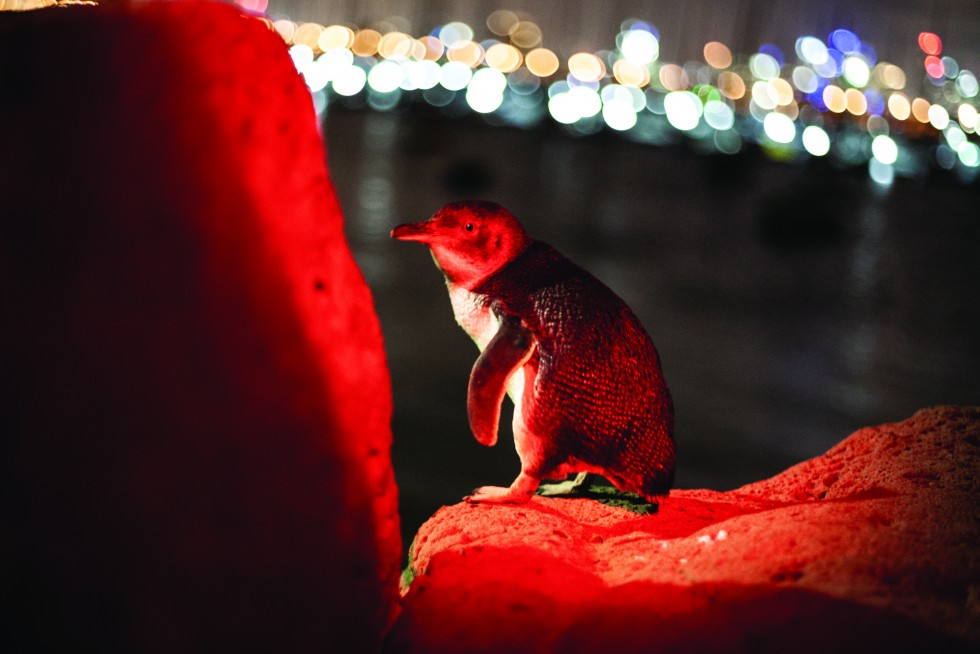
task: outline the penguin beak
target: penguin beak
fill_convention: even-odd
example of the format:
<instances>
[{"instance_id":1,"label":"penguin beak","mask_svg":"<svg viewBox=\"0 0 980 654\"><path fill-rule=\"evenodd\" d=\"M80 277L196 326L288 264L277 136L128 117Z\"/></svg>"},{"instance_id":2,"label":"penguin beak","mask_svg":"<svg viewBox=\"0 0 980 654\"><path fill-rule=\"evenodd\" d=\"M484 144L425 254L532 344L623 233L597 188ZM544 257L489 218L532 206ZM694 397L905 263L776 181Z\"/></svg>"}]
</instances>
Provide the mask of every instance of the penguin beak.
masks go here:
<instances>
[{"instance_id":1,"label":"penguin beak","mask_svg":"<svg viewBox=\"0 0 980 654\"><path fill-rule=\"evenodd\" d=\"M432 228L431 221L425 221L417 223L403 224L396 227L391 231L390 236L395 239L409 241L413 241L428 242L432 235Z\"/></svg>"}]
</instances>

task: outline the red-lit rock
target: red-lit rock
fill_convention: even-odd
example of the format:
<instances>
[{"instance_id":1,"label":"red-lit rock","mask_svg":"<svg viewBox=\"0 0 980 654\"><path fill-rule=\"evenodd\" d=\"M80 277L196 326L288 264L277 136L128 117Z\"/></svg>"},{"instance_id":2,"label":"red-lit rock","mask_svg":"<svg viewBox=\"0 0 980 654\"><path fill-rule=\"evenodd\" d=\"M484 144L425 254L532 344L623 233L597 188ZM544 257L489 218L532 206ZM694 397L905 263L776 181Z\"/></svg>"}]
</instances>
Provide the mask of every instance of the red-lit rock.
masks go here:
<instances>
[{"instance_id":1,"label":"red-lit rock","mask_svg":"<svg viewBox=\"0 0 980 654\"><path fill-rule=\"evenodd\" d=\"M103 9L71 7L0 16L0 328L3 341L0 474L5 492L4 587L14 609L3 620L31 650L69 651L82 642L108 651L306 651L377 651L396 608L400 550L395 489L389 458L390 389L379 326L368 289L348 250L310 99L280 38L259 22L224 4L160 2Z\"/></svg>"},{"instance_id":2,"label":"red-lit rock","mask_svg":"<svg viewBox=\"0 0 980 654\"><path fill-rule=\"evenodd\" d=\"M442 509L418 531L411 564L416 576L404 599L404 608L387 646L390 652L425 652L870 651L942 651L975 647L980 641L980 528L976 507L980 488L980 408L942 407L921 411L904 422L859 430L822 456L804 462L775 477L729 492L678 489L653 515L641 515L586 499L535 498L524 506L456 505Z\"/></svg>"}]
</instances>

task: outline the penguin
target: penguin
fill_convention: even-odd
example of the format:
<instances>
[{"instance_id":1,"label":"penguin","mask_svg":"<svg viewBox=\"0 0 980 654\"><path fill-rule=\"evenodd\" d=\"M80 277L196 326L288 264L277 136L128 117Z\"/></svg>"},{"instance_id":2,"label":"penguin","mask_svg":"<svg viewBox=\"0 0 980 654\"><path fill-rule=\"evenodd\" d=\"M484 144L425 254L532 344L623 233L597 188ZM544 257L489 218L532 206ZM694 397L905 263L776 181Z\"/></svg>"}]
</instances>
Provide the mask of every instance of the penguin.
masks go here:
<instances>
[{"instance_id":1,"label":"penguin","mask_svg":"<svg viewBox=\"0 0 980 654\"><path fill-rule=\"evenodd\" d=\"M667 496L675 478L674 406L654 344L637 317L611 289L549 245L530 237L516 218L502 206L485 200L450 203L423 222L399 225L391 231L391 238L427 244L436 265L445 277L455 319L481 350L469 377L467 400L468 423L477 441L487 446L496 444L503 397L508 394L514 403L513 434L522 469L510 487L479 487L464 500L474 503L527 503L544 479L560 481L577 472L579 484L588 472L600 474L622 491L636 493L655 504Z\"/></svg>"}]
</instances>

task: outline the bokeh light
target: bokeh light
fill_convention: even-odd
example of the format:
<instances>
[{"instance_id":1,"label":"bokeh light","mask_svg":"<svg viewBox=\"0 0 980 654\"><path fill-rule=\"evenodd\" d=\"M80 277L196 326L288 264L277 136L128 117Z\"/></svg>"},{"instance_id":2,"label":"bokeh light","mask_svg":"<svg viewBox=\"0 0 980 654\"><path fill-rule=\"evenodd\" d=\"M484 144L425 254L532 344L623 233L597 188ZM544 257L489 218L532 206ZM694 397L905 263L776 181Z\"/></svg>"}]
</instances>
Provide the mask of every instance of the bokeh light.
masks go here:
<instances>
[{"instance_id":1,"label":"bokeh light","mask_svg":"<svg viewBox=\"0 0 980 654\"><path fill-rule=\"evenodd\" d=\"M957 109L957 119L963 129L969 132L976 131L978 123L978 109L972 105L965 103L961 103Z\"/></svg>"},{"instance_id":2,"label":"bokeh light","mask_svg":"<svg viewBox=\"0 0 980 654\"><path fill-rule=\"evenodd\" d=\"M581 52L572 55L568 61L568 66L570 74L580 81L586 83L599 81L605 74L605 66L600 58L590 53Z\"/></svg>"},{"instance_id":3,"label":"bokeh light","mask_svg":"<svg viewBox=\"0 0 980 654\"><path fill-rule=\"evenodd\" d=\"M875 137L872 141L871 147L874 158L885 164L894 164L898 157L898 148L894 140L886 135L880 135Z\"/></svg>"},{"instance_id":4,"label":"bokeh light","mask_svg":"<svg viewBox=\"0 0 980 654\"><path fill-rule=\"evenodd\" d=\"M371 29L364 29L357 32L350 49L357 55L365 57L376 55L381 38L381 34L375 30Z\"/></svg>"},{"instance_id":5,"label":"bokeh light","mask_svg":"<svg viewBox=\"0 0 980 654\"><path fill-rule=\"evenodd\" d=\"M446 58L451 62L458 62L466 65L474 69L482 63L484 56L484 51L481 45L472 41L458 41L446 49Z\"/></svg>"},{"instance_id":6,"label":"bokeh light","mask_svg":"<svg viewBox=\"0 0 980 654\"><path fill-rule=\"evenodd\" d=\"M399 64L393 61L383 61L372 67L367 76L367 83L371 88L380 93L389 93L394 91L400 87L404 78L403 69Z\"/></svg>"},{"instance_id":7,"label":"bokeh light","mask_svg":"<svg viewBox=\"0 0 980 654\"><path fill-rule=\"evenodd\" d=\"M980 167L980 146L972 142L965 142L957 151L958 157L963 165L974 168Z\"/></svg>"},{"instance_id":8,"label":"bokeh light","mask_svg":"<svg viewBox=\"0 0 980 654\"><path fill-rule=\"evenodd\" d=\"M863 58L855 56L848 56L844 60L842 73L848 83L857 88L863 88L869 83L871 71Z\"/></svg>"},{"instance_id":9,"label":"bokeh light","mask_svg":"<svg viewBox=\"0 0 980 654\"><path fill-rule=\"evenodd\" d=\"M539 26L535 23L531 21L519 21L509 34L512 44L520 48L528 49L536 47L540 45L542 41L542 32Z\"/></svg>"},{"instance_id":10,"label":"bokeh light","mask_svg":"<svg viewBox=\"0 0 980 654\"><path fill-rule=\"evenodd\" d=\"M693 130L699 123L703 110L703 106L699 97L694 93L687 91L673 91L664 96L664 107L669 123L678 130L685 131Z\"/></svg>"},{"instance_id":11,"label":"bokeh light","mask_svg":"<svg viewBox=\"0 0 980 654\"><path fill-rule=\"evenodd\" d=\"M832 49L828 49L826 59L820 63L812 63L814 70L822 77L829 79L837 77L841 74L844 58L843 54L836 50Z\"/></svg>"},{"instance_id":12,"label":"bokeh light","mask_svg":"<svg viewBox=\"0 0 980 654\"><path fill-rule=\"evenodd\" d=\"M487 26L493 33L499 36L507 36L516 29L520 19L515 13L509 10L498 10L491 13L487 19Z\"/></svg>"},{"instance_id":13,"label":"bokeh light","mask_svg":"<svg viewBox=\"0 0 980 654\"><path fill-rule=\"evenodd\" d=\"M554 74L558 69L560 65L559 59L552 51L545 48L537 48L527 53L525 57L525 64L530 72L539 77L548 77Z\"/></svg>"},{"instance_id":14,"label":"bokeh light","mask_svg":"<svg viewBox=\"0 0 980 654\"><path fill-rule=\"evenodd\" d=\"M841 52L847 54L857 53L860 52L861 42L856 34L846 29L838 29L831 32L828 42L835 48Z\"/></svg>"},{"instance_id":15,"label":"bokeh light","mask_svg":"<svg viewBox=\"0 0 980 654\"><path fill-rule=\"evenodd\" d=\"M837 86L830 84L825 87L823 91L823 101L828 110L835 113L843 113L847 107L844 90Z\"/></svg>"},{"instance_id":16,"label":"bokeh light","mask_svg":"<svg viewBox=\"0 0 980 654\"><path fill-rule=\"evenodd\" d=\"M341 25L331 25L323 30L318 39L318 46L321 51L326 52L333 49L342 48L347 49L354 43L355 33L351 28Z\"/></svg>"},{"instance_id":17,"label":"bokeh light","mask_svg":"<svg viewBox=\"0 0 980 654\"><path fill-rule=\"evenodd\" d=\"M456 21L448 23L441 27L438 32L438 37L447 49L459 43L472 41L474 37L474 32L466 23Z\"/></svg>"},{"instance_id":18,"label":"bokeh light","mask_svg":"<svg viewBox=\"0 0 980 654\"><path fill-rule=\"evenodd\" d=\"M767 81L779 76L780 66L776 59L769 54L761 53L756 53L749 58L749 66L751 71L754 76L761 80Z\"/></svg>"},{"instance_id":19,"label":"bokeh light","mask_svg":"<svg viewBox=\"0 0 980 654\"><path fill-rule=\"evenodd\" d=\"M578 109L578 119L586 118L590 118L599 114L602 109L602 102L598 92L587 86L578 86L568 90L568 96Z\"/></svg>"},{"instance_id":20,"label":"bokeh light","mask_svg":"<svg viewBox=\"0 0 980 654\"><path fill-rule=\"evenodd\" d=\"M936 129L941 131L946 129L949 123L949 115L947 110L943 107L937 104L932 104L928 110L928 122Z\"/></svg>"},{"instance_id":21,"label":"bokeh light","mask_svg":"<svg viewBox=\"0 0 980 654\"><path fill-rule=\"evenodd\" d=\"M770 93L769 83L764 81L758 81L753 84L751 96L754 104L767 111L775 109L777 105L776 99Z\"/></svg>"},{"instance_id":22,"label":"bokeh light","mask_svg":"<svg viewBox=\"0 0 980 654\"><path fill-rule=\"evenodd\" d=\"M817 74L811 68L804 66L798 66L793 69L792 76L793 84L802 92L808 94L816 92L819 87L819 82Z\"/></svg>"},{"instance_id":23,"label":"bokeh light","mask_svg":"<svg viewBox=\"0 0 980 654\"><path fill-rule=\"evenodd\" d=\"M821 157L825 155L829 152L831 143L828 134L821 127L814 125L810 125L803 130L802 137L802 143L807 152L814 156Z\"/></svg>"},{"instance_id":24,"label":"bokeh light","mask_svg":"<svg viewBox=\"0 0 980 654\"><path fill-rule=\"evenodd\" d=\"M868 104L865 95L856 89L851 88L844 91L844 100L846 110L853 115L857 116L861 116L867 113L868 109Z\"/></svg>"},{"instance_id":25,"label":"bokeh light","mask_svg":"<svg viewBox=\"0 0 980 654\"><path fill-rule=\"evenodd\" d=\"M442 42L436 36L428 35L420 38L418 41L424 49L421 57L416 57L436 62L444 55L445 48Z\"/></svg>"},{"instance_id":26,"label":"bokeh light","mask_svg":"<svg viewBox=\"0 0 980 654\"><path fill-rule=\"evenodd\" d=\"M342 96L353 96L358 94L364 89L367 79L367 73L359 66L350 65L342 68L332 80L331 86L335 92Z\"/></svg>"},{"instance_id":27,"label":"bokeh light","mask_svg":"<svg viewBox=\"0 0 980 654\"><path fill-rule=\"evenodd\" d=\"M647 67L636 65L624 59L620 59L615 62L613 68L613 75L619 84L641 88L649 84L651 78Z\"/></svg>"},{"instance_id":28,"label":"bokeh light","mask_svg":"<svg viewBox=\"0 0 980 654\"><path fill-rule=\"evenodd\" d=\"M791 143L794 139L796 134L796 127L793 121L786 115L777 112L773 112L766 115L763 124L764 131L767 137L776 143L785 144Z\"/></svg>"},{"instance_id":29,"label":"bokeh light","mask_svg":"<svg viewBox=\"0 0 980 654\"><path fill-rule=\"evenodd\" d=\"M876 89L868 88L863 91L867 107L867 113L873 116L880 116L885 110L885 99Z\"/></svg>"},{"instance_id":30,"label":"bokeh light","mask_svg":"<svg viewBox=\"0 0 980 654\"><path fill-rule=\"evenodd\" d=\"M627 86L609 85L604 88L602 94L602 116L606 125L617 131L627 131L637 124L637 109L634 103L634 97Z\"/></svg>"},{"instance_id":31,"label":"bokeh light","mask_svg":"<svg viewBox=\"0 0 980 654\"><path fill-rule=\"evenodd\" d=\"M786 106L792 103L794 98L794 94L792 86L785 80L779 77L770 80L766 85L766 89L768 94L773 100L777 106Z\"/></svg>"},{"instance_id":32,"label":"bokeh light","mask_svg":"<svg viewBox=\"0 0 980 654\"><path fill-rule=\"evenodd\" d=\"M918 37L918 45L925 54L934 56L940 54L942 47L942 42L939 36L930 32L921 32Z\"/></svg>"},{"instance_id":33,"label":"bokeh light","mask_svg":"<svg viewBox=\"0 0 980 654\"><path fill-rule=\"evenodd\" d=\"M905 88L906 84L906 76L903 70L899 67L895 65L887 63L881 63L875 67L874 72L875 78L881 86L889 89L900 90Z\"/></svg>"},{"instance_id":34,"label":"bokeh light","mask_svg":"<svg viewBox=\"0 0 980 654\"><path fill-rule=\"evenodd\" d=\"M907 120L911 114L911 106L909 100L904 94L896 92L891 95L888 100L888 112L896 119L902 121Z\"/></svg>"},{"instance_id":35,"label":"bokeh light","mask_svg":"<svg viewBox=\"0 0 980 654\"><path fill-rule=\"evenodd\" d=\"M274 21L273 26L276 31L287 44L292 44L297 27L296 23L287 19L281 19Z\"/></svg>"},{"instance_id":36,"label":"bokeh light","mask_svg":"<svg viewBox=\"0 0 980 654\"><path fill-rule=\"evenodd\" d=\"M322 55L304 67L302 74L305 82L312 94L324 90L332 78L332 74L327 61Z\"/></svg>"},{"instance_id":37,"label":"bokeh light","mask_svg":"<svg viewBox=\"0 0 980 654\"><path fill-rule=\"evenodd\" d=\"M800 37L796 42L796 51L799 58L808 63L814 65L821 65L827 62L829 56L827 47L820 39L812 36Z\"/></svg>"},{"instance_id":38,"label":"bokeh light","mask_svg":"<svg viewBox=\"0 0 980 654\"><path fill-rule=\"evenodd\" d=\"M634 64L645 65L655 61L659 55L659 43L656 37L650 32L643 29L630 29L622 37L619 48L624 58Z\"/></svg>"},{"instance_id":39,"label":"bokeh light","mask_svg":"<svg viewBox=\"0 0 980 654\"><path fill-rule=\"evenodd\" d=\"M931 106L929 102L923 98L917 97L911 102L911 112L913 117L921 123L927 123L930 121L929 116L929 111Z\"/></svg>"},{"instance_id":40,"label":"bokeh light","mask_svg":"<svg viewBox=\"0 0 980 654\"><path fill-rule=\"evenodd\" d=\"M972 98L977 96L980 89L980 85L977 79L973 73L969 71L961 71L956 80L956 90L965 98Z\"/></svg>"},{"instance_id":41,"label":"bokeh light","mask_svg":"<svg viewBox=\"0 0 980 654\"><path fill-rule=\"evenodd\" d=\"M318 41L323 31L323 27L316 23L304 23L299 25L293 35L293 44L304 45L312 49L318 48Z\"/></svg>"},{"instance_id":42,"label":"bokeh light","mask_svg":"<svg viewBox=\"0 0 980 654\"><path fill-rule=\"evenodd\" d=\"M930 164L958 171L962 180L976 180L980 157L977 140L979 86L976 74L962 67L957 53L944 52L941 38L925 30L911 44L920 62L910 73L890 61L879 61L875 47L848 29L833 29L825 40L813 35L799 36L789 57L772 42L737 57L721 40L703 44L703 60L661 61L661 35L648 21L625 19L609 48L567 53L542 47L544 32L530 15L502 9L491 12L477 31L463 21L447 22L429 33L413 38L408 20L397 17L373 23L371 28L261 18L289 46L289 54L310 92L318 115L337 97L350 106L389 112L418 98L454 117L467 111L495 117L489 122L524 127L535 125L545 116L570 127L569 134L591 134L603 129L631 132L641 143L666 144L673 129L686 134L696 151L735 154L754 142L773 158L792 162L797 152L820 158L833 151L848 166L868 161L868 173L878 184L891 184L895 174L919 174ZM235 0L252 11L266 0ZM939 140L934 148L912 147L910 142Z\"/></svg>"},{"instance_id":43,"label":"bokeh light","mask_svg":"<svg viewBox=\"0 0 980 654\"><path fill-rule=\"evenodd\" d=\"M687 74L682 67L675 64L666 64L659 69L659 80L665 89L672 91L678 91L686 89L689 86Z\"/></svg>"},{"instance_id":44,"label":"bokeh light","mask_svg":"<svg viewBox=\"0 0 980 654\"><path fill-rule=\"evenodd\" d=\"M869 115L866 126L867 132L873 137L881 135L888 135L891 131L887 120L880 115Z\"/></svg>"},{"instance_id":45,"label":"bokeh light","mask_svg":"<svg viewBox=\"0 0 980 654\"><path fill-rule=\"evenodd\" d=\"M927 56L924 61L924 66L927 74L934 79L939 79L945 77L945 67L942 60L935 56Z\"/></svg>"},{"instance_id":46,"label":"bokeh light","mask_svg":"<svg viewBox=\"0 0 980 654\"><path fill-rule=\"evenodd\" d=\"M407 69L405 79L402 88L408 86L418 89L425 90L430 89L439 84L441 76L441 68L436 62L426 59L425 60L409 62L406 67Z\"/></svg>"},{"instance_id":47,"label":"bokeh light","mask_svg":"<svg viewBox=\"0 0 980 654\"><path fill-rule=\"evenodd\" d=\"M894 169L892 165L881 162L878 158L873 157L868 161L869 175L874 182L882 186L890 186L894 180Z\"/></svg>"},{"instance_id":48,"label":"bokeh light","mask_svg":"<svg viewBox=\"0 0 980 654\"><path fill-rule=\"evenodd\" d=\"M944 131L944 136L949 146L956 150L963 146L967 141L967 136L957 124L950 123Z\"/></svg>"},{"instance_id":49,"label":"bokeh light","mask_svg":"<svg viewBox=\"0 0 980 654\"><path fill-rule=\"evenodd\" d=\"M252 13L261 14L265 12L268 8L268 0L236 0L236 3L245 10Z\"/></svg>"},{"instance_id":50,"label":"bokeh light","mask_svg":"<svg viewBox=\"0 0 980 654\"><path fill-rule=\"evenodd\" d=\"M314 52L308 45L293 45L289 50L289 54L297 71L303 73L307 66L313 62L314 58Z\"/></svg>"},{"instance_id":51,"label":"bokeh light","mask_svg":"<svg viewBox=\"0 0 980 654\"><path fill-rule=\"evenodd\" d=\"M493 68L483 68L475 72L467 88L466 97L467 104L476 112L485 114L493 112L502 105L505 90L507 86L507 81L503 73Z\"/></svg>"},{"instance_id":52,"label":"bokeh light","mask_svg":"<svg viewBox=\"0 0 980 654\"><path fill-rule=\"evenodd\" d=\"M491 67L503 73L509 73L519 68L523 62L523 58L519 50L510 44L498 43L487 49L485 57L486 63Z\"/></svg>"},{"instance_id":53,"label":"bokeh light","mask_svg":"<svg viewBox=\"0 0 980 654\"><path fill-rule=\"evenodd\" d=\"M741 99L745 95L746 89L745 83L741 76L733 72L722 72L718 78L718 87L720 92L726 97L733 100Z\"/></svg>"},{"instance_id":54,"label":"bokeh light","mask_svg":"<svg viewBox=\"0 0 980 654\"><path fill-rule=\"evenodd\" d=\"M440 85L449 90L454 91L458 91L464 89L469 83L473 75L471 67L464 63L456 61L450 61L442 65L440 76Z\"/></svg>"},{"instance_id":55,"label":"bokeh light","mask_svg":"<svg viewBox=\"0 0 980 654\"><path fill-rule=\"evenodd\" d=\"M719 100L709 100L704 104L703 111L703 116L706 123L716 130L726 130L731 129L734 125L735 118L734 113L728 105Z\"/></svg>"},{"instance_id":56,"label":"bokeh light","mask_svg":"<svg viewBox=\"0 0 980 654\"><path fill-rule=\"evenodd\" d=\"M378 54L385 59L400 60L407 59L411 54L415 41L405 33L394 31L383 35L378 45Z\"/></svg>"},{"instance_id":57,"label":"bokeh light","mask_svg":"<svg viewBox=\"0 0 980 654\"><path fill-rule=\"evenodd\" d=\"M553 95L549 98L548 105L548 109L550 114L555 121L565 125L575 123L579 118L579 114L577 109L573 104L573 100L569 100L567 92L561 92Z\"/></svg>"},{"instance_id":58,"label":"bokeh light","mask_svg":"<svg viewBox=\"0 0 980 654\"><path fill-rule=\"evenodd\" d=\"M941 60L946 78L949 79L956 79L960 69L957 61L951 57L947 56L942 56Z\"/></svg>"},{"instance_id":59,"label":"bokeh light","mask_svg":"<svg viewBox=\"0 0 980 654\"><path fill-rule=\"evenodd\" d=\"M705 61L714 68L719 69L725 69L732 65L732 55L730 49L722 43L717 41L712 41L705 45L703 51Z\"/></svg>"}]
</instances>

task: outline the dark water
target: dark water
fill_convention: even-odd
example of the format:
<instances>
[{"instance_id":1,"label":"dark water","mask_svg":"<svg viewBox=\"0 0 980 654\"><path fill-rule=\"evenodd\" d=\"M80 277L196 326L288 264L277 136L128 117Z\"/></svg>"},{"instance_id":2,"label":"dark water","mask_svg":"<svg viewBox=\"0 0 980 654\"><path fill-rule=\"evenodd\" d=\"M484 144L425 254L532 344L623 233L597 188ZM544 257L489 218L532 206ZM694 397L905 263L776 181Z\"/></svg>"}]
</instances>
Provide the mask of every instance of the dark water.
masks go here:
<instances>
[{"instance_id":1,"label":"dark water","mask_svg":"<svg viewBox=\"0 0 980 654\"><path fill-rule=\"evenodd\" d=\"M677 409L678 487L727 490L768 476L823 452L860 426L905 419L919 408L944 403L980 404L980 192L942 178L897 181L889 190L878 189L863 170L840 170L823 161L795 164L774 163L755 151L722 158L698 156L683 148L663 149L634 144L609 133L577 140L550 129L529 132L487 126L480 121L331 110L325 128L332 176L345 213L351 246L373 291L386 342L395 399L393 456L407 545L418 526L441 505L454 503L479 484L508 485L520 468L509 434L509 400L498 446L484 449L470 435L465 412L467 377L478 352L453 319L444 283L423 245L390 241L388 231L397 223L424 219L448 201L480 197L509 206L534 236L546 240L598 276L628 302L649 330L660 352Z\"/></svg>"}]
</instances>

